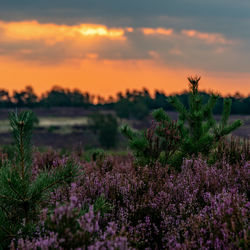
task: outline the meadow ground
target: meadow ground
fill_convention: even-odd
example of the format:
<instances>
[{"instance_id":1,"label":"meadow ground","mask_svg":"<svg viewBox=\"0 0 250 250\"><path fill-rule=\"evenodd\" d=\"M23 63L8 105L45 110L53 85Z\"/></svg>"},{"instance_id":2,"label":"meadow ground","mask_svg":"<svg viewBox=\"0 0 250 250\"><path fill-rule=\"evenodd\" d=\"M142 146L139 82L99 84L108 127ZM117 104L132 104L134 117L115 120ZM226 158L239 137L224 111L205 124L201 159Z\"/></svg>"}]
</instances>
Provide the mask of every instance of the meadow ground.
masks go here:
<instances>
[{"instance_id":1,"label":"meadow ground","mask_svg":"<svg viewBox=\"0 0 250 250\"><path fill-rule=\"evenodd\" d=\"M38 117L39 123L36 128L33 135L33 144L38 147L43 146L49 146L55 148L61 148L72 149L79 145L85 148L92 147L100 147L97 137L93 132L88 129L88 115L89 115L97 111L93 110L88 110L81 108L38 108L33 110ZM8 114L9 110L3 108L0 113L0 140L2 145L10 144L12 140L8 118ZM230 122L240 118L243 122L243 126L233 132L233 135L238 137L250 139L250 116L246 115L230 115ZM130 124L133 127L137 129L143 129L150 126L152 118L150 116L143 120L124 120L121 122ZM119 134L119 142L118 147L123 148L125 144L123 136ZM169 116L175 121L178 117L178 113L174 112L168 112ZM104 113L112 113L112 111L100 111ZM221 116L215 116L218 121Z\"/></svg>"}]
</instances>

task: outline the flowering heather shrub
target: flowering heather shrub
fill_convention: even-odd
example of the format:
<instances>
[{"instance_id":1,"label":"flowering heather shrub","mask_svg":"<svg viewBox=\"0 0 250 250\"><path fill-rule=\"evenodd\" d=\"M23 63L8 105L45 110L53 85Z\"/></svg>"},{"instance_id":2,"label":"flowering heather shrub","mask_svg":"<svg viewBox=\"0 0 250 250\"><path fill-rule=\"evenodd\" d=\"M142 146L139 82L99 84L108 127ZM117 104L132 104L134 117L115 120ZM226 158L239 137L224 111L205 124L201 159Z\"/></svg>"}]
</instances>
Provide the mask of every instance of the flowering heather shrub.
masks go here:
<instances>
[{"instance_id":1,"label":"flowering heather shrub","mask_svg":"<svg viewBox=\"0 0 250 250\"><path fill-rule=\"evenodd\" d=\"M34 152L33 157L32 177L34 179L36 178L38 174L44 171L47 171L51 173L56 170L56 169L65 165L69 159L69 158L65 156L61 157L59 153L51 149L50 149L44 153L36 152Z\"/></svg>"},{"instance_id":2,"label":"flowering heather shrub","mask_svg":"<svg viewBox=\"0 0 250 250\"><path fill-rule=\"evenodd\" d=\"M13 240L11 245L12 249L134 249L249 249L250 236L249 219L249 203L250 163L247 161L230 165L225 159L212 165L200 158L184 160L181 172L170 172L168 168L163 168L158 164L154 168L146 167L136 168L133 164L133 159L129 158L125 161L116 157L107 156L102 162L87 162L79 161L82 173L75 182L68 185L60 186L50 194L47 200L41 207L39 225L36 232L28 238ZM52 169L60 168L59 159L53 163Z\"/></svg>"},{"instance_id":3,"label":"flowering heather shrub","mask_svg":"<svg viewBox=\"0 0 250 250\"><path fill-rule=\"evenodd\" d=\"M41 214L40 229L37 233L39 234L39 237L31 239L19 239L16 244L12 240L11 247L14 250L16 245L18 249L70 249L84 249L88 246L88 249L99 249L102 247L108 249L127 249L127 239L122 231L118 229L116 223L112 222L106 222L100 215L104 207L98 207L98 198L96 203L88 208L82 204L75 196L71 196L69 204L61 205L57 204L54 210L50 213L48 213L48 209L43 209Z\"/></svg>"},{"instance_id":4,"label":"flowering heather shrub","mask_svg":"<svg viewBox=\"0 0 250 250\"><path fill-rule=\"evenodd\" d=\"M238 193L237 189L234 188L227 191L223 189L222 193L215 195L208 193L203 194L206 205L197 213L192 215L186 220L181 221L178 231L171 234L170 239L166 237L166 248L177 249L236 249L240 248L245 249L249 248L248 242L249 234L249 208L250 204L244 195Z\"/></svg>"},{"instance_id":5,"label":"flowering heather shrub","mask_svg":"<svg viewBox=\"0 0 250 250\"><path fill-rule=\"evenodd\" d=\"M33 168L35 167L39 169L44 170L44 169L49 170L54 167L55 167L61 163L63 164L65 159L65 157L61 157L59 153L56 151L52 149L48 149L46 152L42 153L38 152L40 151L34 153L33 158Z\"/></svg>"},{"instance_id":6,"label":"flowering heather shrub","mask_svg":"<svg viewBox=\"0 0 250 250\"><path fill-rule=\"evenodd\" d=\"M219 142L218 146L213 155L211 160L215 162L219 160L218 159L222 160L224 158L228 162L234 164L238 162L238 163L246 161L250 161L250 140L246 139L243 140L243 142L240 138L236 138L232 136L231 136L229 140L225 138Z\"/></svg>"}]
</instances>

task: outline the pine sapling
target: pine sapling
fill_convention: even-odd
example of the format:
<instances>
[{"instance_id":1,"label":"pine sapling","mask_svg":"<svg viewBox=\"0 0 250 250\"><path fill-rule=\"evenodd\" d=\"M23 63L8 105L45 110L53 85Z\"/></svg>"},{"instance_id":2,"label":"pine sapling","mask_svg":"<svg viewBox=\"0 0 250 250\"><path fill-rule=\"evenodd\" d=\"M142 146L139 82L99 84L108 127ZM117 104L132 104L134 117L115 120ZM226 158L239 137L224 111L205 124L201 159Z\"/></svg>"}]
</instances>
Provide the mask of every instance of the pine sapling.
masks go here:
<instances>
[{"instance_id":1,"label":"pine sapling","mask_svg":"<svg viewBox=\"0 0 250 250\"><path fill-rule=\"evenodd\" d=\"M168 100L174 107L179 114L179 118L177 123L182 135L179 151L172 163L177 165L181 164L183 157L190 157L199 155L208 156L222 138L230 133L237 128L242 125L242 121L237 120L230 124L228 124L228 119L230 114L232 101L228 98L224 99L222 117L220 122L216 123L212 112L218 98L218 95L212 94L206 105L202 103L202 97L198 90L200 77L188 77L190 90L189 97L189 109L186 109L176 96L170 97Z\"/></svg>"},{"instance_id":2,"label":"pine sapling","mask_svg":"<svg viewBox=\"0 0 250 250\"><path fill-rule=\"evenodd\" d=\"M158 109L153 112L153 116L156 121L151 127L142 134L135 132L127 126L123 126L121 130L124 135L129 139L129 147L131 148L138 163L142 165L153 165L157 162L164 164L168 163L179 170L184 157L198 156L200 154L207 157L216 147L221 139L243 124L239 119L228 125L228 121L231 109L231 100L227 98L224 101L221 121L217 124L213 116L213 109L218 99L218 95L212 94L206 104L203 104L201 95L199 92L199 85L200 77L188 77L190 90L189 97L189 108L187 109L176 96L172 96L168 100L174 107L179 114L179 118L177 122L171 122L171 120L163 109Z\"/></svg>"},{"instance_id":3,"label":"pine sapling","mask_svg":"<svg viewBox=\"0 0 250 250\"><path fill-rule=\"evenodd\" d=\"M78 167L71 159L62 167L55 170L53 174L46 172L41 172L33 182L31 176L32 153L31 150L31 139L34 121L34 114L29 111L24 111L19 114L12 112L9 117L15 143L16 151L16 159L13 163L7 160L5 160L0 169L0 243L0 249L8 247L9 243L13 238L17 239L20 237L30 236L35 233L37 217L41 203L48 193L54 188L60 184L73 181L73 179L78 173Z\"/></svg>"}]
</instances>

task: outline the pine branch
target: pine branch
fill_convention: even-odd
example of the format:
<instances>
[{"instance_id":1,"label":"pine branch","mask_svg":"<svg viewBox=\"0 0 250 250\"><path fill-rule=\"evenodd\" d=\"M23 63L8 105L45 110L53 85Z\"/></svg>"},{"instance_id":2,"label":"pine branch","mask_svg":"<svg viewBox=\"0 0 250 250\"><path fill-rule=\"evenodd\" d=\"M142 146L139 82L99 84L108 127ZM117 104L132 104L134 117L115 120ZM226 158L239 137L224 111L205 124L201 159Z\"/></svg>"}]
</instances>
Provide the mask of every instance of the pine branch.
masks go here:
<instances>
[{"instance_id":1,"label":"pine branch","mask_svg":"<svg viewBox=\"0 0 250 250\"><path fill-rule=\"evenodd\" d=\"M21 167L20 171L22 179L24 179L24 176L27 168L29 168L31 163L31 138L33 130L33 126L35 117L33 113L30 111L24 111L19 114L15 113L16 112L11 112L9 116L10 123L17 150L17 160Z\"/></svg>"},{"instance_id":2,"label":"pine branch","mask_svg":"<svg viewBox=\"0 0 250 250\"><path fill-rule=\"evenodd\" d=\"M227 126L223 127L222 128L220 132L220 136L222 137L230 133L239 127L243 124L241 120L237 120L235 121L231 124Z\"/></svg>"},{"instance_id":3,"label":"pine branch","mask_svg":"<svg viewBox=\"0 0 250 250\"><path fill-rule=\"evenodd\" d=\"M20 142L20 153L21 169L21 174L23 180L24 178L24 173L25 163L24 154L24 150L23 133L24 121L20 121L19 124L19 130L20 136L19 134Z\"/></svg>"},{"instance_id":4,"label":"pine branch","mask_svg":"<svg viewBox=\"0 0 250 250\"><path fill-rule=\"evenodd\" d=\"M16 236L13 234L5 228L4 227L0 225L0 228L5 232L8 234L8 238L13 238Z\"/></svg>"},{"instance_id":5,"label":"pine branch","mask_svg":"<svg viewBox=\"0 0 250 250\"><path fill-rule=\"evenodd\" d=\"M192 94L194 94L194 95L198 93L198 88L199 82L201 78L200 76L196 76L192 77L193 76L189 77L188 76L189 86L190 89Z\"/></svg>"},{"instance_id":6,"label":"pine branch","mask_svg":"<svg viewBox=\"0 0 250 250\"><path fill-rule=\"evenodd\" d=\"M25 202L24 198L16 191L12 184L11 180L10 179L6 180L8 181L9 186L14 193L24 202Z\"/></svg>"},{"instance_id":7,"label":"pine branch","mask_svg":"<svg viewBox=\"0 0 250 250\"><path fill-rule=\"evenodd\" d=\"M179 117L180 120L184 120L188 119L189 115L188 117L188 112L186 108L185 107L176 96L172 96L168 98L168 100L173 107L178 111L180 116Z\"/></svg>"},{"instance_id":8,"label":"pine branch","mask_svg":"<svg viewBox=\"0 0 250 250\"><path fill-rule=\"evenodd\" d=\"M121 126L120 129L121 133L129 139L132 140L135 135L136 137L136 132L131 129L126 123L125 125Z\"/></svg>"},{"instance_id":9,"label":"pine branch","mask_svg":"<svg viewBox=\"0 0 250 250\"><path fill-rule=\"evenodd\" d=\"M161 108L154 110L152 113L152 115L157 122L162 122L166 121L170 122L171 121L170 118L162 108Z\"/></svg>"},{"instance_id":10,"label":"pine branch","mask_svg":"<svg viewBox=\"0 0 250 250\"><path fill-rule=\"evenodd\" d=\"M7 196L0 194L0 198L7 200L11 199L12 200L18 202L19 202L21 201L12 197Z\"/></svg>"},{"instance_id":11,"label":"pine branch","mask_svg":"<svg viewBox=\"0 0 250 250\"><path fill-rule=\"evenodd\" d=\"M211 95L207 103L207 104L202 107L203 117L209 119L207 120L212 119L213 119L214 123L215 121L212 116L212 111L214 107L215 106L217 101L219 97L220 96L216 95L212 94L212 97Z\"/></svg>"},{"instance_id":12,"label":"pine branch","mask_svg":"<svg viewBox=\"0 0 250 250\"><path fill-rule=\"evenodd\" d=\"M7 209L3 206L0 204L0 207L2 210L3 211L7 214L8 218L12 217L11 216L11 215Z\"/></svg>"},{"instance_id":13,"label":"pine branch","mask_svg":"<svg viewBox=\"0 0 250 250\"><path fill-rule=\"evenodd\" d=\"M42 195L52 188L64 182L70 182L77 176L79 176L79 168L77 164L72 160L68 160L65 165L58 169L52 174L47 172L41 173L33 183L31 184L30 189L30 199L34 200L36 199L40 199Z\"/></svg>"}]
</instances>

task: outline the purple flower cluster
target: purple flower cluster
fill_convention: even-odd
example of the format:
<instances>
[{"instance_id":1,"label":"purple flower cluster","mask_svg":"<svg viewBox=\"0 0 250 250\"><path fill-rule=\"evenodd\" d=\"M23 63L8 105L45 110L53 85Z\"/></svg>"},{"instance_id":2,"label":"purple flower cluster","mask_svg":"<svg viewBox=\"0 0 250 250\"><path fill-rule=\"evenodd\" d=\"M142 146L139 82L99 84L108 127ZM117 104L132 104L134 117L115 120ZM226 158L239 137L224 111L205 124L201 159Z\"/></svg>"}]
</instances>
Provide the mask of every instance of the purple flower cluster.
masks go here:
<instances>
[{"instance_id":1,"label":"purple flower cluster","mask_svg":"<svg viewBox=\"0 0 250 250\"><path fill-rule=\"evenodd\" d=\"M135 167L132 160L116 157L108 157L100 162L88 162L78 159L83 174L74 183L60 187L50 194L40 213L39 232L33 237L12 241L11 248L16 249L149 249L248 249L250 240L249 212L250 204L249 199L250 165L248 161L231 165L225 161L210 165L200 158L184 160L181 173L171 171L166 167ZM38 170L42 168L44 162L51 162L46 166L51 169L59 167L65 159L52 152L54 160L49 161L48 153L36 155L33 168ZM102 202L96 202L102 196L106 200ZM104 203L110 206L109 210L104 209Z\"/></svg>"},{"instance_id":2,"label":"purple flower cluster","mask_svg":"<svg viewBox=\"0 0 250 250\"><path fill-rule=\"evenodd\" d=\"M40 223L41 227L40 232L40 237L31 239L19 239L17 242L17 249L29 250L32 249L40 249L44 250L49 249L86 249L87 246L89 250L98 249L128 249L128 244L127 239L115 222L106 222L100 218L100 212L95 213L92 205L86 210L76 196L71 196L69 204L61 205L58 203L53 211L49 213L47 208L42 210ZM11 249L15 249L14 240L11 245Z\"/></svg>"}]
</instances>

